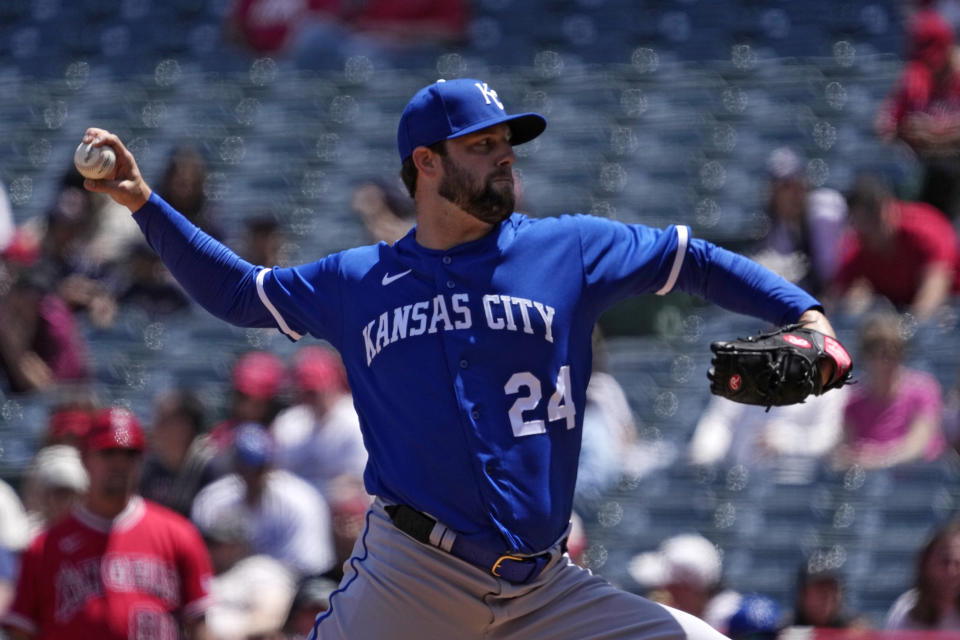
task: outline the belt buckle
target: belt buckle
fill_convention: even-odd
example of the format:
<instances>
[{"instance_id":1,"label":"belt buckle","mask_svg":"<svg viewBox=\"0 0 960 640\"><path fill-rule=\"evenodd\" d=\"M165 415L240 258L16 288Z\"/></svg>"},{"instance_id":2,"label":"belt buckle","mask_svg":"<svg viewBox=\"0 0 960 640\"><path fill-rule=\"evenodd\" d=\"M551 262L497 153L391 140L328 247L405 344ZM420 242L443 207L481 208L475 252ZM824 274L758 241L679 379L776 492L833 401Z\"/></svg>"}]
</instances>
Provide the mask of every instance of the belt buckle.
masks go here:
<instances>
[{"instance_id":1,"label":"belt buckle","mask_svg":"<svg viewBox=\"0 0 960 640\"><path fill-rule=\"evenodd\" d=\"M502 563L507 560L521 561L522 562L524 558L514 555L508 554L504 554L497 559L490 571L495 577L500 577L499 570Z\"/></svg>"}]
</instances>

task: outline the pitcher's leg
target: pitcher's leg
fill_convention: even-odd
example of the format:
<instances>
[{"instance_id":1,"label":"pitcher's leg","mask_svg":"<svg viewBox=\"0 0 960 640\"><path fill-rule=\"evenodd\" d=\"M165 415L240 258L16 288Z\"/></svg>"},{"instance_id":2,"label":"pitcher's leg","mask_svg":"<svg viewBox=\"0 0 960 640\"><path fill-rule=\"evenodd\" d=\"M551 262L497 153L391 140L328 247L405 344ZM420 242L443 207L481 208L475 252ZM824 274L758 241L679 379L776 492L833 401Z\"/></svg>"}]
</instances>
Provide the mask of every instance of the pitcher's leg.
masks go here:
<instances>
[{"instance_id":1,"label":"pitcher's leg","mask_svg":"<svg viewBox=\"0 0 960 640\"><path fill-rule=\"evenodd\" d=\"M609 640L724 640L725 636L694 616L659 604L616 588L572 563L565 563L551 571L545 582L526 594L510 599L491 597L495 618L493 638L516 640L528 638L550 638L554 640L587 640L593 638Z\"/></svg>"}]
</instances>

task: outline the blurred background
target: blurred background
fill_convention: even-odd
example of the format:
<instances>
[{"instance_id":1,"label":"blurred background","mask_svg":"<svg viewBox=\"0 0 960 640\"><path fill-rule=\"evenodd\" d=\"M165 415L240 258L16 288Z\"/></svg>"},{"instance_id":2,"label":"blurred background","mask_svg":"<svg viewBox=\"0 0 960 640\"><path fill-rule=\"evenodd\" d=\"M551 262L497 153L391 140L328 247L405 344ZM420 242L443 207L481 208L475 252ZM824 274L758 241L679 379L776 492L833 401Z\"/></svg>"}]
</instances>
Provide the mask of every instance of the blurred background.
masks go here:
<instances>
[{"instance_id":1,"label":"blurred background","mask_svg":"<svg viewBox=\"0 0 960 640\"><path fill-rule=\"evenodd\" d=\"M757 322L681 296L630 301L610 310L600 322L597 369L617 391L597 389L600 410L600 432L619 420L628 456L604 452L602 442L587 446L577 509L583 524L582 564L626 589L645 594L665 583L639 560L674 534L698 532L720 553L724 589L768 596L786 612L793 611L801 567L829 573L842 583L846 607L880 629L893 602L914 584L915 560L929 537L958 513L956 393L960 348L954 291L928 306L878 295L857 306L832 279L856 229L846 221L848 191L863 172L888 185L891 198L912 203L926 197L932 157L884 121L902 117L892 109L910 58L910 23L918 11L937 11L947 25L960 14L960 3L911 3L894 0L508 0L327 2L320 0L2 0L0 7L0 177L6 196L0 221L3 279L0 334L7 319L7 356L21 343L34 345L45 371L8 356L0 383L0 475L18 490L63 411L108 404L126 405L151 426L161 392L183 387L200 399L208 426L237 417L235 364L243 353L264 350L290 363L300 348L275 331L235 329L214 319L182 297L122 211L79 190L71 156L88 125L116 132L133 151L149 184L203 227L257 264L294 264L379 239L391 241L410 228L410 203L397 179L396 123L413 92L438 78L478 77L493 85L509 111L538 111L549 119L547 134L517 149L522 211L538 217L580 212L654 226L688 224L695 235L756 257L773 246L775 192L789 182L799 190L804 215L831 218L825 259L834 269L802 282L827 302L827 309L858 367L875 343L864 337L864 320L881 312L894 319L897 365L919 376L927 438L916 456L854 456L857 411L839 404L836 412L800 419L802 430L780 449L758 435L779 413L753 415L757 431L738 440L730 417L718 433L696 435L712 408L706 377L710 341L757 332ZM45 354L36 325L12 312L30 304L28 292L58 295L71 326L72 366ZM295 389L277 382L272 401L293 406ZM816 233L807 231L798 246L817 264ZM953 234L957 213L942 205L942 217ZM937 112L960 114L960 97ZM892 256L890 273L904 266Z\"/></svg>"}]
</instances>

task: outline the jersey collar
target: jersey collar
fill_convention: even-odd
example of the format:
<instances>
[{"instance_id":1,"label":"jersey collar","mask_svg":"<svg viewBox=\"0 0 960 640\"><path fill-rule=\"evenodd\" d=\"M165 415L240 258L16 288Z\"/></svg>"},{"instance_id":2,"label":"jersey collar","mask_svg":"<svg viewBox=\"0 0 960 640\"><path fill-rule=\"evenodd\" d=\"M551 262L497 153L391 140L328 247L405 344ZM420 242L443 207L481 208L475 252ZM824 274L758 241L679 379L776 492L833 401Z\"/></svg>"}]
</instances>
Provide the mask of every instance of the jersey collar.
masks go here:
<instances>
[{"instance_id":1,"label":"jersey collar","mask_svg":"<svg viewBox=\"0 0 960 640\"><path fill-rule=\"evenodd\" d=\"M130 529L142 519L146 509L144 501L140 496L133 496L123 510L112 519L104 518L93 513L81 504L75 508L73 514L76 519L89 528L102 533L109 533L113 531L125 531Z\"/></svg>"},{"instance_id":2,"label":"jersey collar","mask_svg":"<svg viewBox=\"0 0 960 640\"><path fill-rule=\"evenodd\" d=\"M493 227L490 232L478 239L460 244L445 250L430 249L422 246L416 242L416 225L402 238L395 245L400 256L405 256L415 258L438 258L444 255L450 255L478 253L482 253L497 245L502 232L506 225L515 224L515 218L520 214L514 213Z\"/></svg>"}]
</instances>

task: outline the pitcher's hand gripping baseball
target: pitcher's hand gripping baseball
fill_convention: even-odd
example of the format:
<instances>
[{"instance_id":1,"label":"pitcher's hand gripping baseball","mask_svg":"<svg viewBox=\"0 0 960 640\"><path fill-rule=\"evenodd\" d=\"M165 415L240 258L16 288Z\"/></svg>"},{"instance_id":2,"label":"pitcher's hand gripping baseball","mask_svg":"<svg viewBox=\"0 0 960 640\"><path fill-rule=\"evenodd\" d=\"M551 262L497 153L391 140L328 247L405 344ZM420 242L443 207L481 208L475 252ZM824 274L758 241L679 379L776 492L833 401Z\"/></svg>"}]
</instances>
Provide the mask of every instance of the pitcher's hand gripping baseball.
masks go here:
<instances>
[{"instance_id":1,"label":"pitcher's hand gripping baseball","mask_svg":"<svg viewBox=\"0 0 960 640\"><path fill-rule=\"evenodd\" d=\"M89 178L84 181L84 187L89 191L106 193L118 203L134 212L141 208L148 200L152 192L142 176L133 155L123 144L117 136L103 129L91 127L87 129L82 139L82 144L90 144L94 147L108 146L112 148L116 157L114 174L108 178L94 180Z\"/></svg>"},{"instance_id":2,"label":"pitcher's hand gripping baseball","mask_svg":"<svg viewBox=\"0 0 960 640\"><path fill-rule=\"evenodd\" d=\"M819 395L828 390L838 388L851 381L852 361L846 349L834 338L800 324L791 324L774 331L732 341L719 341L711 344L713 357L708 377L711 382L711 392L737 402L769 407L801 403L811 394ZM824 367L832 369L825 374Z\"/></svg>"}]
</instances>

